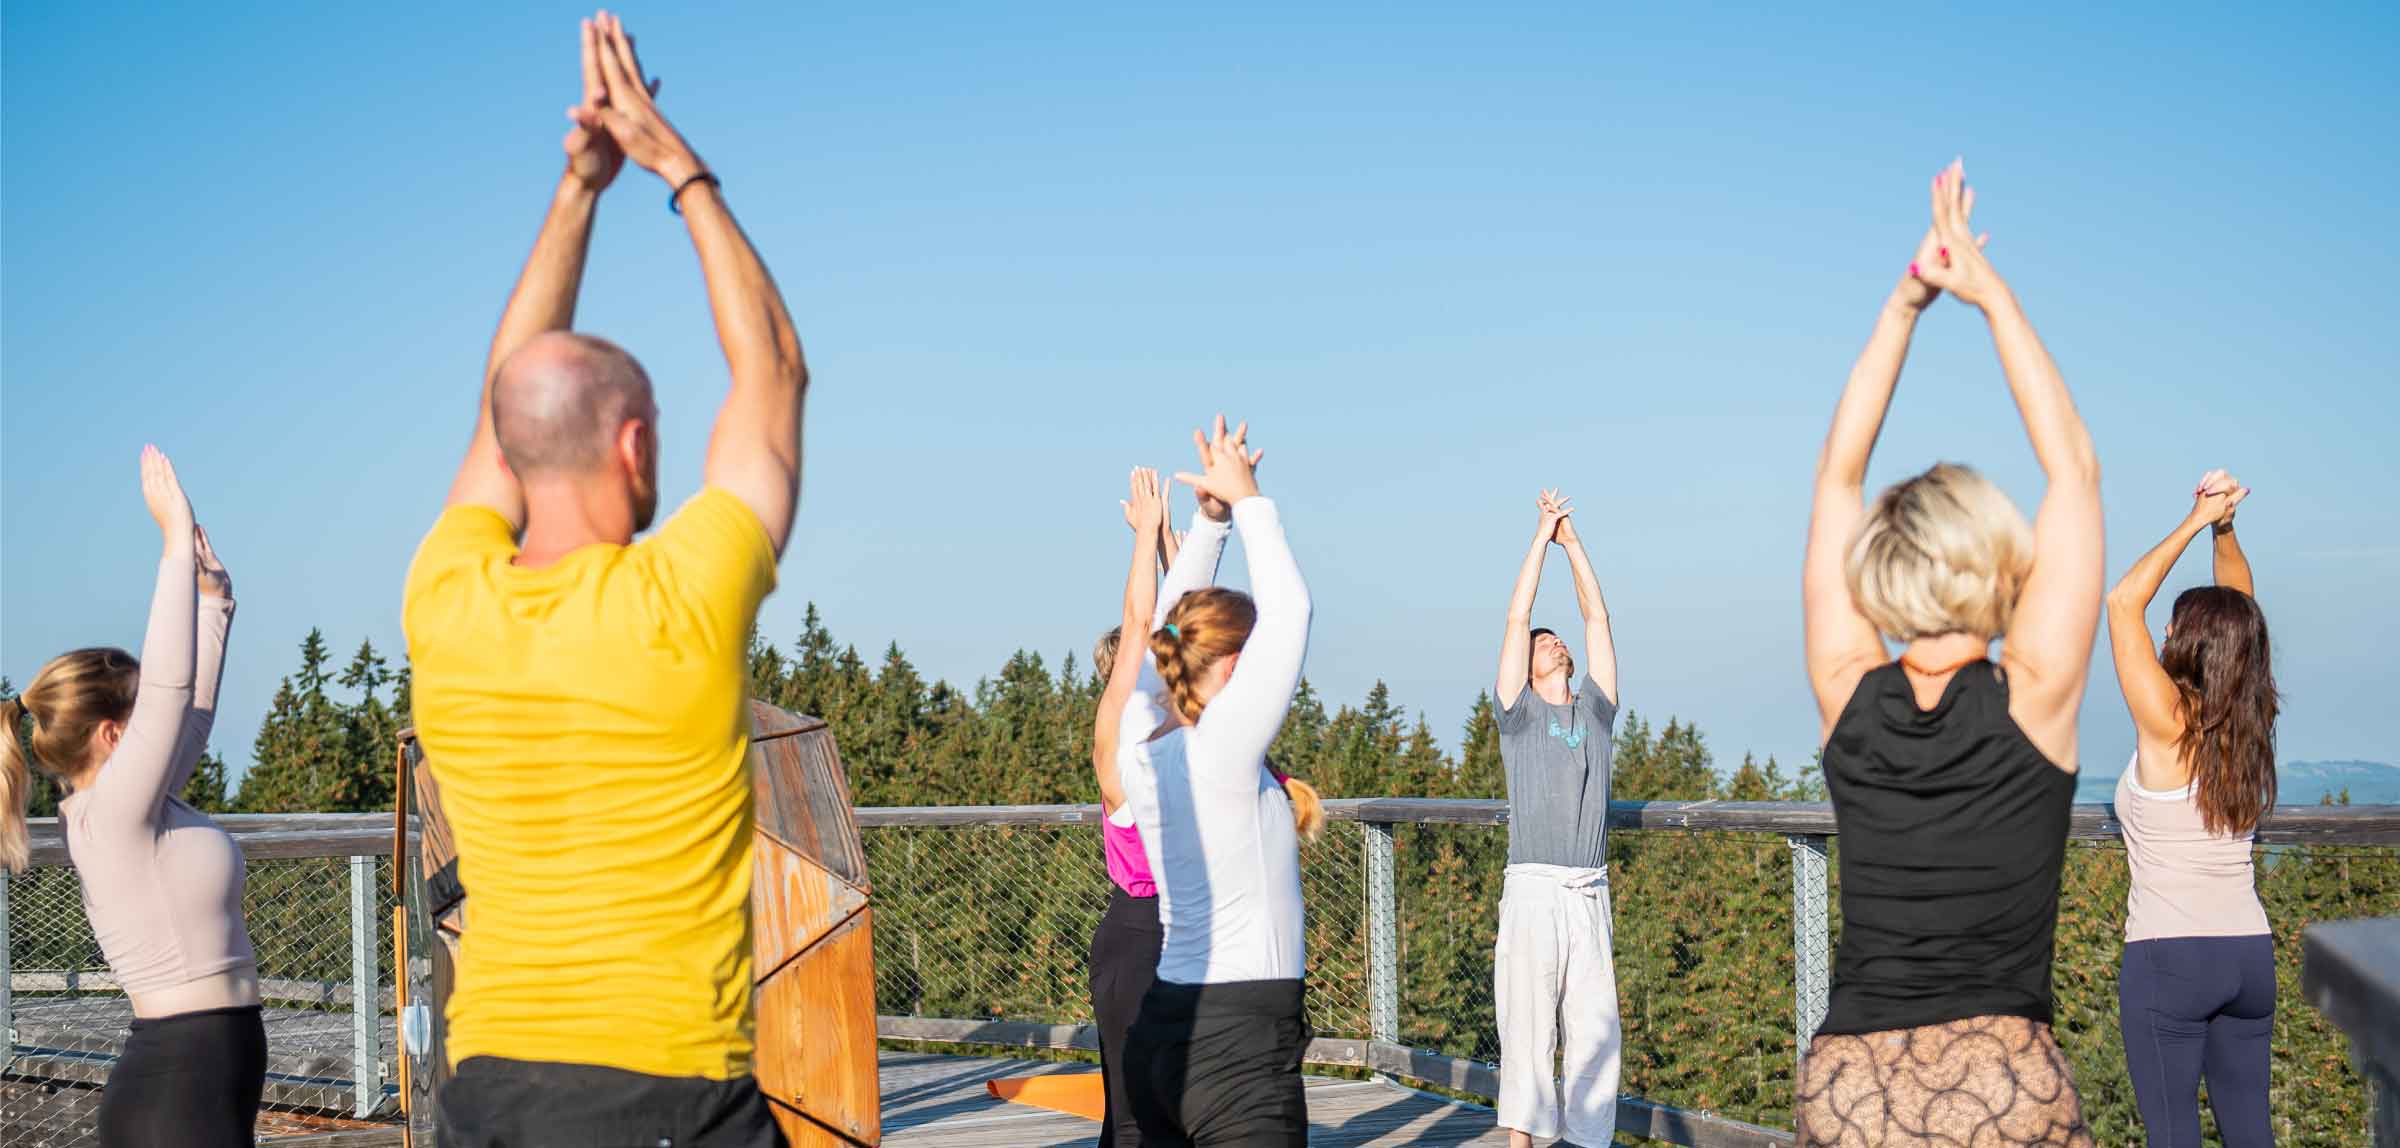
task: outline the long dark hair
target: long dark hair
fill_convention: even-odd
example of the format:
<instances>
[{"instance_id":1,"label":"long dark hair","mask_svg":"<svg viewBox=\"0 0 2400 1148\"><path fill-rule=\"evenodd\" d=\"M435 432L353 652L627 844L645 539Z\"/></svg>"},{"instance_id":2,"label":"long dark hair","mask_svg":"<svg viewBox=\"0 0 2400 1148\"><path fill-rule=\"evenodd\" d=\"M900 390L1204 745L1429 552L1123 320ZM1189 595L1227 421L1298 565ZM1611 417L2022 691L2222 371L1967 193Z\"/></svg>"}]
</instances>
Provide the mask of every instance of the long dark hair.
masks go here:
<instances>
[{"instance_id":1,"label":"long dark hair","mask_svg":"<svg viewBox=\"0 0 2400 1148\"><path fill-rule=\"evenodd\" d=\"M2176 598L2160 663L2177 688L2184 728L2177 747L2190 769L2204 828L2212 834L2249 833L2277 797L2275 730L2280 701L2272 675L2270 640L2263 613L2251 595L2227 587L2209 586L2188 589Z\"/></svg>"}]
</instances>

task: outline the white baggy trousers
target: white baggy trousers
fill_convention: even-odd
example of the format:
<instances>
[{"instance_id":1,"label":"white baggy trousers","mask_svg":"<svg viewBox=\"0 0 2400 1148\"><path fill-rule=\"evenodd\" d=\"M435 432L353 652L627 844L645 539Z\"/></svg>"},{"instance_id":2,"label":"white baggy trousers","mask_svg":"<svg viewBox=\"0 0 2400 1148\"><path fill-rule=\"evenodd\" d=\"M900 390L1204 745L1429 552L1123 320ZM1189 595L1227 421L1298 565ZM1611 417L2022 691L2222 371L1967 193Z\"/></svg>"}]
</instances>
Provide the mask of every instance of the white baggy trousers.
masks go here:
<instances>
[{"instance_id":1,"label":"white baggy trousers","mask_svg":"<svg viewBox=\"0 0 2400 1148\"><path fill-rule=\"evenodd\" d=\"M1602 1146L1611 1143L1615 1125L1622 1033L1611 949L1611 906L1605 870L1522 863L1507 866L1495 955L1495 994L1501 1053L1498 1124L1537 1137L1561 1137L1577 1145ZM1553 1058L1563 1058L1564 1081L1552 1078Z\"/></svg>"}]
</instances>

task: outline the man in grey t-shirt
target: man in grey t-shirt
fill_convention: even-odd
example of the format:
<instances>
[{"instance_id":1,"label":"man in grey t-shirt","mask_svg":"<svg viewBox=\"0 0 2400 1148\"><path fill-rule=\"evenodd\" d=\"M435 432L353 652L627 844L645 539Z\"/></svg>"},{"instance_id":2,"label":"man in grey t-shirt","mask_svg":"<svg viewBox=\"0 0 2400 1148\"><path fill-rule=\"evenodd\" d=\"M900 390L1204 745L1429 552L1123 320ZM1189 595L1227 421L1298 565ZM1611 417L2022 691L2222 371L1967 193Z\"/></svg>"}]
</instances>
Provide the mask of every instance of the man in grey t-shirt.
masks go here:
<instances>
[{"instance_id":1,"label":"man in grey t-shirt","mask_svg":"<svg viewBox=\"0 0 2400 1148\"><path fill-rule=\"evenodd\" d=\"M1572 506L1553 491L1542 492L1536 536L1520 570L1509 608L1495 690L1502 756L1510 793L1510 848L1495 956L1495 992L1502 1055L1498 1123L1509 1132L1511 1148L1530 1148L1535 1137L1563 1137L1562 1143L1600 1147L1613 1141L1622 1032L1611 957L1605 842L1618 673L1607 613L1595 573L1571 522ZM1531 614L1547 550L1554 542L1568 553L1584 627L1588 673L1577 683L1568 644L1552 630L1531 627ZM1563 1058L1564 1083L1551 1079L1553 1057Z\"/></svg>"}]
</instances>

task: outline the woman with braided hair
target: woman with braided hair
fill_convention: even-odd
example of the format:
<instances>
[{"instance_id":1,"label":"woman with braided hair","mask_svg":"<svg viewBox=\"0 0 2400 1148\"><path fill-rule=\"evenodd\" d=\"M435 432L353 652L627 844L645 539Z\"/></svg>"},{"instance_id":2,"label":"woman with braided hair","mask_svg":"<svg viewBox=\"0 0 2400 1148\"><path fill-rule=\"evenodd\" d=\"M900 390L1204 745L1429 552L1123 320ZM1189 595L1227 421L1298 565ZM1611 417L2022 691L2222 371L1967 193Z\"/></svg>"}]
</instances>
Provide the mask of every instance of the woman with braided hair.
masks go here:
<instances>
[{"instance_id":1,"label":"woman with braided hair","mask_svg":"<svg viewBox=\"0 0 2400 1148\"><path fill-rule=\"evenodd\" d=\"M2051 969L2062 865L2078 758L2076 725L2100 610L2103 543L2097 453L2055 365L1969 225L1974 198L1955 163L1932 180L1933 225L1889 299L1840 399L1819 463L1803 576L1807 667L1822 719L1822 763L1839 833L1843 925L1824 1019L1807 1047L1797 1083L1796 1141L1803 1148L1931 1148L1942 1145L2087 1147L2093 1144L2067 1062L2053 1039ZM2048 486L2031 529L2006 495L1971 469L1944 462L1864 503L1863 477L1919 316L1944 290L1982 312ZM1906 647L1893 661L1886 638Z\"/></svg>"},{"instance_id":2,"label":"woman with braided hair","mask_svg":"<svg viewBox=\"0 0 2400 1148\"><path fill-rule=\"evenodd\" d=\"M1289 550L1275 505L1258 493L1254 472L1261 455L1246 447L1246 424L1229 432L1220 416L1211 435L1194 434L1203 472L1175 477L1196 490L1202 504L1159 596L1147 643L1122 642L1104 705L1122 704L1115 737L1115 763L1157 888L1163 936L1155 983L1143 997L1125 1052L1131 1105L1145 1145L1305 1145L1308 1121L1299 1066L1310 1036L1304 1001L1305 954L1298 843L1318 830L1324 815L1313 788L1271 775L1264 759L1288 712L1304 664L1311 614L1309 593ZM1231 524L1242 536L1255 596L1210 585Z\"/></svg>"}]
</instances>

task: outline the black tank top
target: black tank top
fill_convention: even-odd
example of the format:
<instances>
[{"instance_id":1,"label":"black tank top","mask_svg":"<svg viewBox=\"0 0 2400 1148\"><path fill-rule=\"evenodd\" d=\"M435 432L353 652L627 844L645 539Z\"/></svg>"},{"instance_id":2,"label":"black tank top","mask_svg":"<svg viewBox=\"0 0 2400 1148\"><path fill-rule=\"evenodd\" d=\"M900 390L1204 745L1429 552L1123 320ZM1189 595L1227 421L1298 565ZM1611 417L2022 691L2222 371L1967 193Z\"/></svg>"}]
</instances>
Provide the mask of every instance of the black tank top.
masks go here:
<instances>
[{"instance_id":1,"label":"black tank top","mask_svg":"<svg viewBox=\"0 0 2400 1148\"><path fill-rule=\"evenodd\" d=\"M1932 710L1919 710L1907 675L1896 662L1865 674L1822 752L1824 773L1837 820L1842 922L1823 1033L1852 1034L1886 1031L1986 1015L2022 1016L2048 1024L2053 1014L2051 968L2063 856L2075 779L2054 765L2030 742L2008 712L2008 689L1998 667L1980 660L1957 670Z\"/></svg>"}]
</instances>

